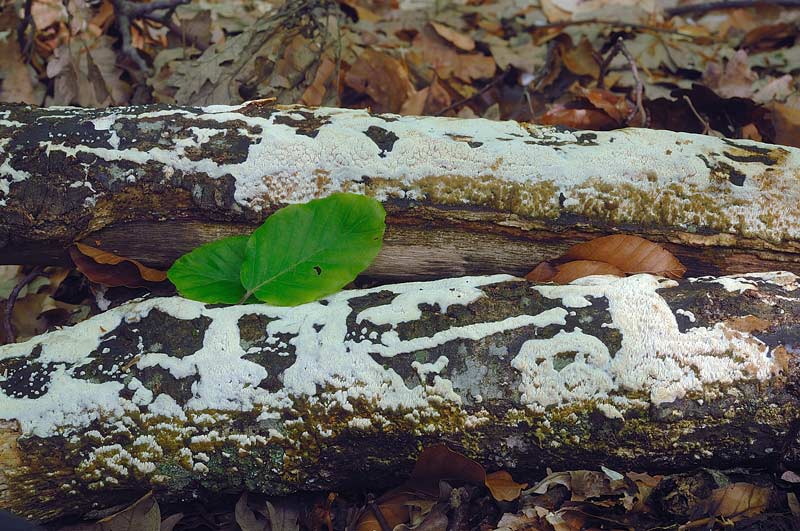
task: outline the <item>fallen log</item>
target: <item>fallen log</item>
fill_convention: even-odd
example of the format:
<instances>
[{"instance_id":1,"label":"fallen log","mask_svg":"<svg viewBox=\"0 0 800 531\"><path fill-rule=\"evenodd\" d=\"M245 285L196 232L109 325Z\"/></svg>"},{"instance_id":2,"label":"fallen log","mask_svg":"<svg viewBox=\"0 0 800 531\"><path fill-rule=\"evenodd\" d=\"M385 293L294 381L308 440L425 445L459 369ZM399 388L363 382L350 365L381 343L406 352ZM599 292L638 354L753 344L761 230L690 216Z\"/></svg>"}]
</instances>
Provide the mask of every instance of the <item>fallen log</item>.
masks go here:
<instances>
[{"instance_id":1,"label":"fallen log","mask_svg":"<svg viewBox=\"0 0 800 531\"><path fill-rule=\"evenodd\" d=\"M340 292L323 300L289 309L264 305L210 306L177 297L136 300L69 327L0 349L0 507L39 521L107 506L153 488L160 496L189 498L245 490L274 494L300 491L365 487L373 490L401 482L422 447L441 441L479 461L488 469L509 468L522 478L533 471L608 466L620 470L679 471L697 467L800 467L798 364L800 333L800 279L789 272L672 281L644 274L627 278L589 277L565 286L535 285L507 275L455 278Z\"/></svg>"},{"instance_id":2,"label":"fallen log","mask_svg":"<svg viewBox=\"0 0 800 531\"><path fill-rule=\"evenodd\" d=\"M363 193L383 200L389 214L384 250L366 274L374 277L413 280L468 274L508 273L522 275L540 260L557 256L572 243L623 230L665 244L694 274L727 274L769 270L800 272L800 149L759 143L645 129L590 132L512 122L371 114L362 110L277 106L263 100L235 106L181 107L160 105L103 109L48 108L0 104L0 263L33 264L69 263L66 248L76 240L161 268L200 244L224 236L249 232L276 208L342 190Z\"/></svg>"}]
</instances>

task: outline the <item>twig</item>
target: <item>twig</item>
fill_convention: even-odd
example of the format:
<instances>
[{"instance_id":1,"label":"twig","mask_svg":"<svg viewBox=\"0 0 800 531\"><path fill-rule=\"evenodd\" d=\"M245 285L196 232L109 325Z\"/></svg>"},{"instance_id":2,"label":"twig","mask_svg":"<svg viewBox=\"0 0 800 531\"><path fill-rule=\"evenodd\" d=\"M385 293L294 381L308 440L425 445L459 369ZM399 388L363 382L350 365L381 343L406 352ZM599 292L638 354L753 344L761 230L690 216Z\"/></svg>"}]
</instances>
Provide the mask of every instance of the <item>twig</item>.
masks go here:
<instances>
[{"instance_id":1,"label":"twig","mask_svg":"<svg viewBox=\"0 0 800 531\"><path fill-rule=\"evenodd\" d=\"M147 72L149 69L146 63L133 47L130 28L133 19L144 18L161 22L171 17L173 11L180 5L187 3L191 0L157 0L147 3L135 3L130 0L111 0L116 16L116 24L121 36L121 52L135 62L142 72ZM158 18L152 12L161 10L169 10L162 17Z\"/></svg>"},{"instance_id":2,"label":"twig","mask_svg":"<svg viewBox=\"0 0 800 531\"><path fill-rule=\"evenodd\" d=\"M31 23L32 19L32 6L33 0L26 0L24 7L24 15L17 28L17 40L20 52L24 58L27 56L27 49L28 43L25 35L28 27ZM31 38L31 43L34 41Z\"/></svg>"},{"instance_id":3,"label":"twig","mask_svg":"<svg viewBox=\"0 0 800 531\"><path fill-rule=\"evenodd\" d=\"M683 98L687 103L690 109L697 119L700 121L704 128L702 134L706 135L710 134L712 130L708 121L703 118L694 106L692 100L686 95L684 95Z\"/></svg>"},{"instance_id":4,"label":"twig","mask_svg":"<svg viewBox=\"0 0 800 531\"><path fill-rule=\"evenodd\" d=\"M723 1L704 3L676 6L665 10L665 14L670 17L679 15L690 14L703 14L710 11L726 9L742 8L753 7L759 5L768 4L786 7L791 7L800 8L800 0L728 0Z\"/></svg>"},{"instance_id":5,"label":"twig","mask_svg":"<svg viewBox=\"0 0 800 531\"><path fill-rule=\"evenodd\" d=\"M381 531L392 531L392 526L389 525L381 511L379 505L375 502L373 494L369 494L367 500L367 504L369 508L375 517L381 527Z\"/></svg>"},{"instance_id":6,"label":"twig","mask_svg":"<svg viewBox=\"0 0 800 531\"><path fill-rule=\"evenodd\" d=\"M11 323L12 311L21 290L33 280L44 273L44 266L35 266L26 276L22 278L16 286L12 289L6 302L3 318L3 324L7 343L13 343L15 340L15 334Z\"/></svg>"},{"instance_id":7,"label":"twig","mask_svg":"<svg viewBox=\"0 0 800 531\"><path fill-rule=\"evenodd\" d=\"M504 79L508 70L504 70L474 94L457 101L437 112L434 116L440 116L447 112L468 102L480 96L485 93Z\"/></svg>"},{"instance_id":8,"label":"twig","mask_svg":"<svg viewBox=\"0 0 800 531\"><path fill-rule=\"evenodd\" d=\"M567 20L544 24L536 24L525 27L526 30L535 30L555 28L564 28L569 26L595 24L609 26L613 28L630 29L677 35L691 39L689 40L707 39L707 36L699 36L686 33L674 29L644 24L631 23L619 21L591 18L593 19L573 20Z\"/></svg>"},{"instance_id":9,"label":"twig","mask_svg":"<svg viewBox=\"0 0 800 531\"><path fill-rule=\"evenodd\" d=\"M620 36L617 40L600 66L600 72L598 80L598 88L604 88L604 79L611 62L618 53L622 53L630 66L635 83L634 89L636 108L626 119L626 124L630 124L634 117L638 114L640 117L642 127L647 124L647 116L643 104L643 84L639 75L637 66L635 61L627 48L624 44L624 39Z\"/></svg>"}]
</instances>

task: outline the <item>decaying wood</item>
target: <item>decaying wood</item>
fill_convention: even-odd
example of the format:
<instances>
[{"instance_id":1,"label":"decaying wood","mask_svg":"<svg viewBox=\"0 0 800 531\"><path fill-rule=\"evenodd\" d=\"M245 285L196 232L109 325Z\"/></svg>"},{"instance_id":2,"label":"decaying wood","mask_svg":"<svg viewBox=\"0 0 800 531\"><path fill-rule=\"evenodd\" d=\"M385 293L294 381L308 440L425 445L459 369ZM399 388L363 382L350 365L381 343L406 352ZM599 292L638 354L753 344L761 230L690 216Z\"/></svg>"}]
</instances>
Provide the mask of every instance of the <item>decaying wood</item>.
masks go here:
<instances>
[{"instance_id":1,"label":"decaying wood","mask_svg":"<svg viewBox=\"0 0 800 531\"><path fill-rule=\"evenodd\" d=\"M608 466L621 470L678 471L696 467L800 467L798 368L800 286L797 276L786 272L673 281L642 274L627 278L589 277L566 286L534 285L509 276L465 277L341 292L321 301L289 309L263 305L209 306L175 297L131 302L76 325L0 349L0 508L40 520L110 505L153 487L163 497L188 497L246 490L275 494L363 486L373 490L400 482L423 447L441 441L481 462L488 470L506 468L524 477L548 467L562 469Z\"/></svg>"},{"instance_id":2,"label":"decaying wood","mask_svg":"<svg viewBox=\"0 0 800 531\"><path fill-rule=\"evenodd\" d=\"M627 129L609 132L583 132L511 122L370 114L360 110L288 107L257 100L237 106L185 107L157 106L93 109L0 106L0 263L55 264L68 261L65 249L76 240L159 267L168 267L176 257L211 239L250 231L278 207L346 189L382 199L389 213L385 248L367 274L383 278L414 279L501 272L520 275L540 260L557 256L572 243L621 230L664 243L696 274L726 274L779 269L800 273L800 149L648 129Z\"/></svg>"}]
</instances>

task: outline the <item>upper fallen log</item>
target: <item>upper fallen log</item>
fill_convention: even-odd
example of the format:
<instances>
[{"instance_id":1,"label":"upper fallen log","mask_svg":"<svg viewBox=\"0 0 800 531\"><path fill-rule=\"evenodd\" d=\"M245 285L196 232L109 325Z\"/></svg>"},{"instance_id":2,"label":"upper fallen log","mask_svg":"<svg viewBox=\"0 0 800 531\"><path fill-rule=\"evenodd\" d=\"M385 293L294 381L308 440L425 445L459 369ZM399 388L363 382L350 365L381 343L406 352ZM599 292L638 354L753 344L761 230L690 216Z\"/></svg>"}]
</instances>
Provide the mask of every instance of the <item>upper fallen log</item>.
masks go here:
<instances>
[{"instance_id":1,"label":"upper fallen log","mask_svg":"<svg viewBox=\"0 0 800 531\"><path fill-rule=\"evenodd\" d=\"M571 243L620 230L665 243L693 272L716 274L778 269L800 272L800 149L640 128L597 133L511 122L371 114L362 110L290 107L255 101L236 106L187 107L153 106L95 109L0 106L0 263L57 263L67 261L65 247L77 240L156 266L166 267L179 255L220 236L247 232L278 207L343 190L363 193L383 200L389 213L385 249L367 273L374 276L405 278L505 272L523 275L536 261L559 254Z\"/></svg>"},{"instance_id":2,"label":"upper fallen log","mask_svg":"<svg viewBox=\"0 0 800 531\"><path fill-rule=\"evenodd\" d=\"M789 272L675 282L644 274L628 278L590 277L567 286L536 286L506 275L458 278L347 291L293 309L253 305L219 307L177 298L156 298L123 305L76 325L0 349L0 507L37 520L114 504L118 498L155 488L160 495L189 497L242 489L271 493L367 486L372 489L399 481L423 446L442 441L480 461L486 468L515 468L520 477L544 468L569 469L604 465L624 470L681 470L695 466L800 466L797 340L800 336L800 282Z\"/></svg>"}]
</instances>

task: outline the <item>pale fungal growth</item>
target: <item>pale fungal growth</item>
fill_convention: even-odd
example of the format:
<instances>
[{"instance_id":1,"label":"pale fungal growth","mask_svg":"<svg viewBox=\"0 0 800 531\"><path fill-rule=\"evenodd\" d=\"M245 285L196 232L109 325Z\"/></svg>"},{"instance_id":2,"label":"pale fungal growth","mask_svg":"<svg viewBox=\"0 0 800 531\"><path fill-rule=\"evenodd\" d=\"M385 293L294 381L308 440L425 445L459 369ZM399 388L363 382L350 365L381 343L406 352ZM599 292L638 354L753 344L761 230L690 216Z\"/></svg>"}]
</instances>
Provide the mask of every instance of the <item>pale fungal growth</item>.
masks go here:
<instances>
[{"instance_id":1,"label":"pale fungal growth","mask_svg":"<svg viewBox=\"0 0 800 531\"><path fill-rule=\"evenodd\" d=\"M532 288L547 297L560 298L571 306L585 306L592 299L607 299L612 323L607 325L620 331L622 338L621 349L610 358L602 343L591 343L595 350L578 350L566 340L571 335L547 345L524 348L516 360L533 385L524 390L536 397L545 396L542 386L548 386L558 402L563 396L588 399L594 396L604 397L613 392L648 390L652 403L659 404L683 397L687 392L703 390L703 386L750 378L765 380L776 370L775 361L770 356L768 346L753 338L729 329L718 323L712 328L696 327L680 333L674 312L657 290L677 286L677 282L648 275L637 275L626 278L588 276L567 286L536 286ZM531 368L527 362L538 349L551 355L576 350L580 353L594 353L594 359L602 360L598 365L590 366L580 358L586 376L568 375L556 380L539 374L548 366ZM742 285L738 279L725 279L719 282L725 286ZM549 405L542 398L529 400L535 406Z\"/></svg>"},{"instance_id":2,"label":"pale fungal growth","mask_svg":"<svg viewBox=\"0 0 800 531\"><path fill-rule=\"evenodd\" d=\"M778 382L794 346L780 343L781 330L792 332L800 300L796 277L788 272L679 282L645 274L622 278L598 276L584 278L567 285L535 285L508 275L454 278L343 291L319 301L295 307L261 305L213 306L176 297L139 300L113 309L68 328L0 347L0 420L16 421L21 435L29 438L63 436L81 488L68 488L79 493L133 484L160 485L181 474L194 473L209 481L226 477L233 463L242 468L260 463L280 477L290 477L309 452L354 435L369 438L403 429L413 437L426 438L458 433L480 437L503 426L530 425L531 448L554 450L581 445L592 439L592 422L628 426L656 413L677 422L686 409L677 400L739 399L754 384ZM749 308L756 322L770 325L768 334L744 332L728 309ZM762 409L762 415L789 415ZM731 408L724 415L741 414Z\"/></svg>"},{"instance_id":3,"label":"pale fungal growth","mask_svg":"<svg viewBox=\"0 0 800 531\"><path fill-rule=\"evenodd\" d=\"M462 345L518 330L555 328L555 334L527 339L507 360L520 378L516 386L522 402L537 411L579 401L614 398L616 408L635 405L624 396L631 391L647 391L653 404L671 401L693 391L742 379L767 380L776 370L768 346L721 323L679 331L675 314L695 317L687 310L673 311L658 291L677 286L675 282L643 274L627 278L589 277L565 286L532 286L530 290L558 303L537 313L510 315L498 320L452 325L422 336L406 337L403 327L422 319L425 305L446 316L452 307L466 307L483 299L485 288L519 281L512 276L496 275L440 280L342 292L322 301L290 309L257 305L212 308L181 298L158 298L127 304L70 328L0 348L0 362L40 349L36 362L55 364L41 395L35 398L0 395L0 418L19 420L23 433L44 436L80 429L100 419L126 419L126 410L141 411L141 420L175 419L183 423L191 417L194 427L214 427L216 420L208 411L246 411L259 408L259 419L278 419L280 410L292 405L292 396L306 396L312 405L321 399L353 413L353 399L373 401L379 410L406 410L431 414L444 403L462 404L460 387L469 383L456 378L450 357L440 354L426 361L410 360L407 366L417 373L423 385L407 383L401 375L378 361L412 353L434 351L449 344ZM137 329L134 354L139 358L125 385L116 379L96 384L82 376L120 326L144 320L153 310L183 321L208 320L197 349L178 358L157 343L147 347ZM249 360L236 324L247 315L266 318L262 334L271 340L281 337L294 347L291 362L281 375L281 388L271 393L258 385L269 375L266 368ZM612 350L599 338L581 327L561 328L581 310L600 300L608 304L608 321L598 326L616 330L621 338L620 349ZM164 392L154 396L141 380L140 371L157 368L179 381L192 378L191 395L182 403ZM758 281L787 287L796 281L789 273L714 280L728 289L757 289ZM379 294L391 294L391 301L363 309L354 316L358 333L348 337L347 319L352 319L351 301ZM215 444L225 438L213 432L186 434L188 444ZM506 393L485 388L469 392L484 402L486 393ZM364 338L362 331L376 327L383 331L376 339ZM254 443L233 433L226 437L246 447ZM491 342L501 359L507 354ZM274 440L283 435L274 431L269 434Z\"/></svg>"},{"instance_id":4,"label":"pale fungal growth","mask_svg":"<svg viewBox=\"0 0 800 531\"><path fill-rule=\"evenodd\" d=\"M793 170L800 166L800 149L659 130L566 131L553 127L503 121L370 114L364 110L275 106L256 101L239 105L149 111L143 108L86 111L14 108L0 124L0 201L17 201L14 190L30 181L35 168L17 163L21 152L34 151L78 167L87 156L97 158L87 172L81 205L91 205L108 196L113 185L125 187L156 179L169 186L181 185L199 201L207 191L199 182L232 180L218 200L255 211L281 203L301 202L337 191L367 192L381 199L427 200L442 205L488 206L526 216L551 219L567 213L618 222L653 223L694 234L707 227L717 233L740 234L775 243L800 239L800 195Z\"/></svg>"}]
</instances>

